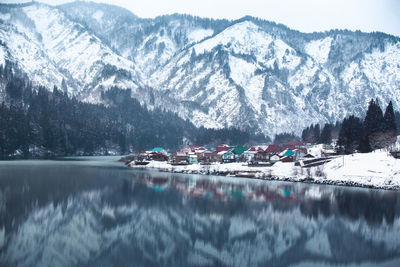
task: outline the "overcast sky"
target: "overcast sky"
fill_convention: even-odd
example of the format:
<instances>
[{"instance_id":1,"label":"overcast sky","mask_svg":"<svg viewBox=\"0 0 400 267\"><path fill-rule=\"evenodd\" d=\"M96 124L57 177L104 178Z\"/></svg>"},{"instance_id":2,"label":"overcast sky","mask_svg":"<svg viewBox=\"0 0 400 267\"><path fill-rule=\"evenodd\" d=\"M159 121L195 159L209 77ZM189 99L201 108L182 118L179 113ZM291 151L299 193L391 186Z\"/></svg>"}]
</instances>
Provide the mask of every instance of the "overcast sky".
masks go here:
<instances>
[{"instance_id":1,"label":"overcast sky","mask_svg":"<svg viewBox=\"0 0 400 267\"><path fill-rule=\"evenodd\" d=\"M368 32L375 31L380 31L400 36L400 0L278 0L274 1L270 0L202 0L198 1L186 0L97 0L94 2L103 2L121 6L128 9L138 16L144 18L152 18L156 16L175 13L183 13L205 17L235 19L249 15L281 23L303 32L323 31L333 29L341 29L360 30ZM42 0L38 2L45 2L53 5L72 1L64 0ZM14 0L0 0L0 2L12 1Z\"/></svg>"}]
</instances>

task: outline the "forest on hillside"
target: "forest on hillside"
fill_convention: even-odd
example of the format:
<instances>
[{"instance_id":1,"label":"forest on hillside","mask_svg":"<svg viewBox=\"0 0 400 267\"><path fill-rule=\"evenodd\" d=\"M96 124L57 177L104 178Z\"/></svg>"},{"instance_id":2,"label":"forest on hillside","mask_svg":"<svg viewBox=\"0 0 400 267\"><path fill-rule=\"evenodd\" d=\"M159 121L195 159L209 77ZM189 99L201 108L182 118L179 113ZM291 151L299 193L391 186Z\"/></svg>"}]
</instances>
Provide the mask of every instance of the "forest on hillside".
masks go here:
<instances>
[{"instance_id":1,"label":"forest on hillside","mask_svg":"<svg viewBox=\"0 0 400 267\"><path fill-rule=\"evenodd\" d=\"M0 80L5 86L3 100L0 104L0 158L19 158L106 154L110 152L124 154L157 146L162 146L168 149L174 149L186 144L216 144L220 143L243 144L256 140L265 141L265 136L256 136L244 131L233 128L216 130L203 128L196 128L191 122L182 119L175 114L158 109L150 110L131 97L131 90L122 90L115 87L101 94L103 99L107 106L81 102L56 87L51 91L43 87L34 88L25 76L15 71L12 66L7 64L4 68L0 66Z\"/></svg>"}]
</instances>

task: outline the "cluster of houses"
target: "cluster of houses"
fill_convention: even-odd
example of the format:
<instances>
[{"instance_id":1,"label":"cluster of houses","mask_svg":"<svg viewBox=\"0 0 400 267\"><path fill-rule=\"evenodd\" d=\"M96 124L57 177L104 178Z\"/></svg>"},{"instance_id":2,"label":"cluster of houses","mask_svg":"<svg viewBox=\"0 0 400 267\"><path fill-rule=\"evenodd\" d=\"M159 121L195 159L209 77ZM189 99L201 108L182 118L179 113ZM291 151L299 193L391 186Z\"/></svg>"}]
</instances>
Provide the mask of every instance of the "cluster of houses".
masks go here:
<instances>
[{"instance_id":1,"label":"cluster of houses","mask_svg":"<svg viewBox=\"0 0 400 267\"><path fill-rule=\"evenodd\" d=\"M308 153L309 150L316 146L316 144L310 143L306 143L298 141L294 144L277 144L250 146L230 146L226 144L214 147L204 146L189 146L170 154L164 149L160 147L156 147L151 150L139 154L137 158L139 162L151 160L164 161L168 161L174 165L202 164L221 163L244 162L254 165L271 165L278 161L285 162L295 162L301 159L309 159L326 156L321 154L317 155ZM325 151L329 150L328 146Z\"/></svg>"}]
</instances>

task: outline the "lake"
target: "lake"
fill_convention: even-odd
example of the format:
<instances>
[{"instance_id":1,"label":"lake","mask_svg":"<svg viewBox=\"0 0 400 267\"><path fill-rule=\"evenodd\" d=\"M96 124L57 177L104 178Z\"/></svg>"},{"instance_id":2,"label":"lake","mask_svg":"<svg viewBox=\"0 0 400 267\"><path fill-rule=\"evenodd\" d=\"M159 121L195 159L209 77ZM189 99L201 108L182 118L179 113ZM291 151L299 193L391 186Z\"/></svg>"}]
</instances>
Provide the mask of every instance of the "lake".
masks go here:
<instances>
[{"instance_id":1,"label":"lake","mask_svg":"<svg viewBox=\"0 0 400 267\"><path fill-rule=\"evenodd\" d=\"M400 192L273 181L265 181L240 178L165 173L127 168L114 157L86 157L59 161L48 160L0 161L0 266L343 266L400 266Z\"/></svg>"}]
</instances>

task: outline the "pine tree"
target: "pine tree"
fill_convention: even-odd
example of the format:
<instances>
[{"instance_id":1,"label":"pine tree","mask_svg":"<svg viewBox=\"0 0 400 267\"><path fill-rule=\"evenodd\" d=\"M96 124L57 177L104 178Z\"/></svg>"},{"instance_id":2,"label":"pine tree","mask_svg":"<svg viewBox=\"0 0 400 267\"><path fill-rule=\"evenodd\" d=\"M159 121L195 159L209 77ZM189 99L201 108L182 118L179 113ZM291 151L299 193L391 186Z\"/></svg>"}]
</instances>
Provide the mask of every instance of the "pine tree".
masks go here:
<instances>
[{"instance_id":1,"label":"pine tree","mask_svg":"<svg viewBox=\"0 0 400 267\"><path fill-rule=\"evenodd\" d=\"M320 137L321 133L320 130L320 126L321 125L317 124L314 126L314 130L313 132L314 138L313 142L315 143L319 143L320 141Z\"/></svg>"},{"instance_id":2,"label":"pine tree","mask_svg":"<svg viewBox=\"0 0 400 267\"><path fill-rule=\"evenodd\" d=\"M326 144L331 144L332 140L331 128L332 128L330 124L326 123L328 124L325 124L323 129L321 133L321 137L320 139L321 143Z\"/></svg>"},{"instance_id":3,"label":"pine tree","mask_svg":"<svg viewBox=\"0 0 400 267\"><path fill-rule=\"evenodd\" d=\"M383 130L383 116L382 111L376 99L376 102L372 99L370 100L367 112L363 125L368 136L374 133L375 133L379 132Z\"/></svg>"},{"instance_id":4,"label":"pine tree","mask_svg":"<svg viewBox=\"0 0 400 267\"><path fill-rule=\"evenodd\" d=\"M361 120L357 117L356 117L352 115L348 118L344 118L339 134L339 138L337 144L337 149L338 153L344 153L348 154L353 153L356 148L358 148L359 144L360 137L362 125Z\"/></svg>"},{"instance_id":5,"label":"pine tree","mask_svg":"<svg viewBox=\"0 0 400 267\"><path fill-rule=\"evenodd\" d=\"M342 123L340 128L337 142L336 147L336 151L341 154L344 153L345 149L346 139L346 135L345 135L347 128L348 123L348 119L346 118L345 117Z\"/></svg>"},{"instance_id":6,"label":"pine tree","mask_svg":"<svg viewBox=\"0 0 400 267\"><path fill-rule=\"evenodd\" d=\"M392 101L390 101L385 111L385 113L383 119L384 124L383 129L385 132L388 131L396 131L395 115L394 114L393 108Z\"/></svg>"},{"instance_id":7,"label":"pine tree","mask_svg":"<svg viewBox=\"0 0 400 267\"><path fill-rule=\"evenodd\" d=\"M367 136L364 128L363 127L360 136L359 144L359 148L358 148L361 153L367 153L372 151L369 140L369 137Z\"/></svg>"}]
</instances>

